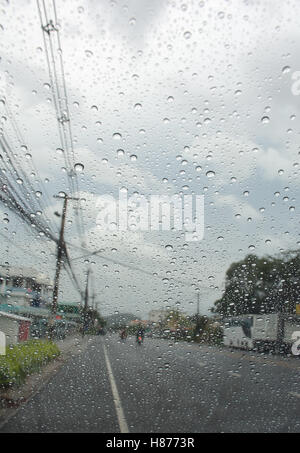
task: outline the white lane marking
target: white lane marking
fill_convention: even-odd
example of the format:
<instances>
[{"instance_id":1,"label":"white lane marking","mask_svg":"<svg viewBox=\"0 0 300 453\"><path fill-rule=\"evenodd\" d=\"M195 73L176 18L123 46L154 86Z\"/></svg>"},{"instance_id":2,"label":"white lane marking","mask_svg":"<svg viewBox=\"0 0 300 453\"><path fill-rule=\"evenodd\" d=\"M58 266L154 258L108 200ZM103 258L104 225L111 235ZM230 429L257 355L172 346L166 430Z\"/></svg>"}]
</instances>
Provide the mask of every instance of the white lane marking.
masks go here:
<instances>
[{"instance_id":1,"label":"white lane marking","mask_svg":"<svg viewBox=\"0 0 300 453\"><path fill-rule=\"evenodd\" d=\"M295 397L300 398L300 393L294 392L289 392L289 394Z\"/></svg>"},{"instance_id":2,"label":"white lane marking","mask_svg":"<svg viewBox=\"0 0 300 453\"><path fill-rule=\"evenodd\" d=\"M227 372L231 375L229 376L240 377L241 377L241 374L231 371Z\"/></svg>"},{"instance_id":3,"label":"white lane marking","mask_svg":"<svg viewBox=\"0 0 300 453\"><path fill-rule=\"evenodd\" d=\"M119 424L121 434L122 433L129 433L128 425L127 424L122 407L122 406L119 394L112 370L107 351L105 345L103 345L104 352L108 373L109 378L113 395L114 399L114 402Z\"/></svg>"},{"instance_id":4,"label":"white lane marking","mask_svg":"<svg viewBox=\"0 0 300 453\"><path fill-rule=\"evenodd\" d=\"M198 361L198 365L202 367L208 366L207 365L207 363L201 362Z\"/></svg>"}]
</instances>

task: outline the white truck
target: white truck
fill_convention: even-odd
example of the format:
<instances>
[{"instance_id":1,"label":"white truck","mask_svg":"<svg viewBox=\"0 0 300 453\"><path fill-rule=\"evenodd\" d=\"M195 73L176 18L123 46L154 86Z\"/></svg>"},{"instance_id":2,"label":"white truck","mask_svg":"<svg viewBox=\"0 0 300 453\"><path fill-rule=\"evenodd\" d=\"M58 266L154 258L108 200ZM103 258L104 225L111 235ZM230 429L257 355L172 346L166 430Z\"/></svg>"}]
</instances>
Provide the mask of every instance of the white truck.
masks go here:
<instances>
[{"instance_id":1,"label":"white truck","mask_svg":"<svg viewBox=\"0 0 300 453\"><path fill-rule=\"evenodd\" d=\"M272 350L277 347L290 351L293 344L300 335L300 315L275 314L265 314L259 315L249 314L232 317L223 320L224 336L223 341L224 345L231 347L247 349L267 350Z\"/></svg>"}]
</instances>

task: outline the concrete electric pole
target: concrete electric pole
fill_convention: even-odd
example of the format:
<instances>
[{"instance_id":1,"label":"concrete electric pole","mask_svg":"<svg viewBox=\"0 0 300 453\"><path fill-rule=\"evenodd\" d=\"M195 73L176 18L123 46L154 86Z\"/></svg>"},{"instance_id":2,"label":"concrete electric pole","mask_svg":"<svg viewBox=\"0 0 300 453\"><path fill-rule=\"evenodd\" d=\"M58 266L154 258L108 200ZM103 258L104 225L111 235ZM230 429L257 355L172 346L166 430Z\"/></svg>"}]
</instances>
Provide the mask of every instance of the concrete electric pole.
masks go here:
<instances>
[{"instance_id":1,"label":"concrete electric pole","mask_svg":"<svg viewBox=\"0 0 300 453\"><path fill-rule=\"evenodd\" d=\"M63 254L65 246L64 239L64 232L68 200L80 200L77 198L68 197L66 194L63 196L54 196L54 198L63 198L64 200L63 208L61 218L61 222L59 238L57 245L56 266L54 281L53 294L52 304L51 309L51 313L49 325L49 335L51 341L54 336L54 331L57 309L57 305L59 284L59 280L62 262Z\"/></svg>"}]
</instances>

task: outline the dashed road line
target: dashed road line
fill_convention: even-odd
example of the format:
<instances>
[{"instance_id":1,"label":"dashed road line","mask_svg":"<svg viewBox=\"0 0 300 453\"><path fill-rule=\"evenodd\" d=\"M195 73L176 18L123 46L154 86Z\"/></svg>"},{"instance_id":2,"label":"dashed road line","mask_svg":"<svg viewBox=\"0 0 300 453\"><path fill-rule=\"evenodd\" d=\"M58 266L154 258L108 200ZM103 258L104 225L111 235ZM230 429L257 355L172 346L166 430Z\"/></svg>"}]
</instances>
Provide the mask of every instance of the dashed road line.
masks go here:
<instances>
[{"instance_id":1,"label":"dashed road line","mask_svg":"<svg viewBox=\"0 0 300 453\"><path fill-rule=\"evenodd\" d=\"M197 364L202 367L206 367L207 365L207 363L198 361Z\"/></svg>"},{"instance_id":2,"label":"dashed road line","mask_svg":"<svg viewBox=\"0 0 300 453\"><path fill-rule=\"evenodd\" d=\"M241 375L241 374L236 372L230 371L228 371L228 372L230 376L239 377L240 379Z\"/></svg>"},{"instance_id":3,"label":"dashed road line","mask_svg":"<svg viewBox=\"0 0 300 453\"><path fill-rule=\"evenodd\" d=\"M290 395L295 397L300 398L300 393L294 392L289 392Z\"/></svg>"}]
</instances>

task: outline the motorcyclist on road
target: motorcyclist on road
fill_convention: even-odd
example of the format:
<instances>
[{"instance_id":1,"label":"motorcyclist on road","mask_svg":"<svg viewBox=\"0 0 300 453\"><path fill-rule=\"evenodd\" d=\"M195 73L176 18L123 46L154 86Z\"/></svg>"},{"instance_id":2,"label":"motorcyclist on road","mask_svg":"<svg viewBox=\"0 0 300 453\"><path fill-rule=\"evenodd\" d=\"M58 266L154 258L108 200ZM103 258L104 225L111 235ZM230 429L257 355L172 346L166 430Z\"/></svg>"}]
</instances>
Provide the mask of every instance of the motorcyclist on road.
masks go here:
<instances>
[{"instance_id":1,"label":"motorcyclist on road","mask_svg":"<svg viewBox=\"0 0 300 453\"><path fill-rule=\"evenodd\" d=\"M141 338L143 343L144 339L145 332L144 328L140 327L137 331L136 337L136 341L140 340L139 339L140 336Z\"/></svg>"},{"instance_id":2,"label":"motorcyclist on road","mask_svg":"<svg viewBox=\"0 0 300 453\"><path fill-rule=\"evenodd\" d=\"M127 333L125 328L121 330L120 336L122 340L125 340L127 337Z\"/></svg>"}]
</instances>

